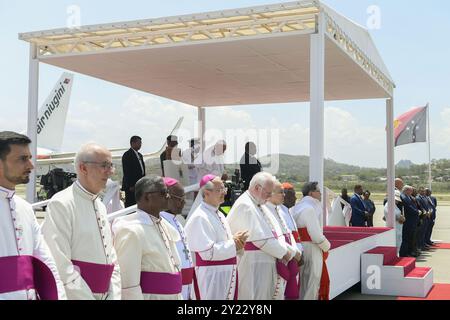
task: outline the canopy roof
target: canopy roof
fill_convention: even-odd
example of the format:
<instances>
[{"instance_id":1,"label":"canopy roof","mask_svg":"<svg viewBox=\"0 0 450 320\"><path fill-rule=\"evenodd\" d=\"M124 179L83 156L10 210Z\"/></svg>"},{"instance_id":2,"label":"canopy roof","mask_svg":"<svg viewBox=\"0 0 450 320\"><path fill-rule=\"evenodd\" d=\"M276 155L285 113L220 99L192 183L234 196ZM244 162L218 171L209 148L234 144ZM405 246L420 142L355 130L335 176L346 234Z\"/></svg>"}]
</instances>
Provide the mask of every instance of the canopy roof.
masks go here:
<instances>
[{"instance_id":1,"label":"canopy roof","mask_svg":"<svg viewBox=\"0 0 450 320\"><path fill-rule=\"evenodd\" d=\"M292 102L306 102L310 100L310 34L316 33L319 13L324 11L326 40L325 67L325 100L342 100L387 98L393 95L394 83L367 30L342 16L318 1L298 1L286 3L231 10L146 20L87 26L76 29L61 29L20 34L19 38L36 45L39 61L52 65L199 107Z\"/></svg>"}]
</instances>

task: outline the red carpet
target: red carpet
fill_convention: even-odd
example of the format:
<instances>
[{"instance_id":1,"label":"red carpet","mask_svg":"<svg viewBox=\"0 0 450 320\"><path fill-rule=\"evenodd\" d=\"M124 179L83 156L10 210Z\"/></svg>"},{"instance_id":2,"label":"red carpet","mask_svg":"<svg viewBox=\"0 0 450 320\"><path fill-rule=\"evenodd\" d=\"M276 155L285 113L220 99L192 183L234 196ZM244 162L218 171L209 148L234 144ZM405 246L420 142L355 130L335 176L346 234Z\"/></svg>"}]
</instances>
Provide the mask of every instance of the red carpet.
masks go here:
<instances>
[{"instance_id":1,"label":"red carpet","mask_svg":"<svg viewBox=\"0 0 450 320\"><path fill-rule=\"evenodd\" d=\"M437 243L431 247L434 249L450 249L450 243Z\"/></svg>"},{"instance_id":2,"label":"red carpet","mask_svg":"<svg viewBox=\"0 0 450 320\"><path fill-rule=\"evenodd\" d=\"M426 298L422 298L402 297L398 297L397 300L450 300L450 284L434 284L431 290Z\"/></svg>"}]
</instances>

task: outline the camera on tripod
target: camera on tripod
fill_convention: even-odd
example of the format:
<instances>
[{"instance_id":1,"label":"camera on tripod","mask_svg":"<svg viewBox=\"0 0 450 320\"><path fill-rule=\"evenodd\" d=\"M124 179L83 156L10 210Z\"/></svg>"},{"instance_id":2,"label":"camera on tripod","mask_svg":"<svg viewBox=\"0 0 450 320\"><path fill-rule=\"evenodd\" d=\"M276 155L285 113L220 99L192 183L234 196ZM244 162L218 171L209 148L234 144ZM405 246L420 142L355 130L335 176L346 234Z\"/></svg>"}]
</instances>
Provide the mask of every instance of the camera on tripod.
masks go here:
<instances>
[{"instance_id":1,"label":"camera on tripod","mask_svg":"<svg viewBox=\"0 0 450 320\"><path fill-rule=\"evenodd\" d=\"M237 199L242 195L244 186L243 182L241 178L239 169L235 169L234 174L231 178L231 180L224 181L224 184L227 189L227 193L225 196L225 201L220 207L221 212L227 215L231 209Z\"/></svg>"}]
</instances>

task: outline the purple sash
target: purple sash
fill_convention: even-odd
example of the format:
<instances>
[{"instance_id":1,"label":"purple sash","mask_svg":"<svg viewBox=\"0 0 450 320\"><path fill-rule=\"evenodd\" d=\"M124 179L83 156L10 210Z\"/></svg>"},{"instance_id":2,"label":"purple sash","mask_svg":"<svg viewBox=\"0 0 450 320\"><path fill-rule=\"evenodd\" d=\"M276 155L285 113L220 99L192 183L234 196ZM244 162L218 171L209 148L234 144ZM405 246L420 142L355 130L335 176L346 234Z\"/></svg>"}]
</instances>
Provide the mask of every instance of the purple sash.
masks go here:
<instances>
[{"instance_id":1,"label":"purple sash","mask_svg":"<svg viewBox=\"0 0 450 320\"><path fill-rule=\"evenodd\" d=\"M202 259L200 255L196 252L195 254L196 258L195 264L197 267L212 266L238 265L237 264L237 259L236 257L225 260L219 261L206 261ZM201 300L200 294L196 277L194 272L194 288L197 299L197 300ZM236 272L236 283L234 296L234 300L238 300L238 275Z\"/></svg>"},{"instance_id":2,"label":"purple sash","mask_svg":"<svg viewBox=\"0 0 450 320\"><path fill-rule=\"evenodd\" d=\"M141 272L140 284L143 294L150 294L173 295L178 294L182 292L182 273L168 273L146 272Z\"/></svg>"},{"instance_id":3,"label":"purple sash","mask_svg":"<svg viewBox=\"0 0 450 320\"><path fill-rule=\"evenodd\" d=\"M232 265L236 265L237 263L237 259L236 257L225 260L219 261L207 261L202 259L201 257L197 252L196 255L196 259L195 264L197 267L210 266L219 266Z\"/></svg>"},{"instance_id":4,"label":"purple sash","mask_svg":"<svg viewBox=\"0 0 450 320\"><path fill-rule=\"evenodd\" d=\"M0 293L8 293L23 290L28 290L35 289L40 300L58 300L57 286L52 272L47 265L37 258L32 256L11 256L9 257L0 257Z\"/></svg>"},{"instance_id":5,"label":"purple sash","mask_svg":"<svg viewBox=\"0 0 450 320\"><path fill-rule=\"evenodd\" d=\"M297 300L299 297L299 288L300 290L299 284L297 280L297 276L299 272L299 268L297 263L293 258L288 264L287 266L289 270L290 274L289 278L287 281L285 293L286 300L287 299ZM285 239L287 243L292 244L291 242L291 238L290 234L285 234Z\"/></svg>"},{"instance_id":6,"label":"purple sash","mask_svg":"<svg viewBox=\"0 0 450 320\"><path fill-rule=\"evenodd\" d=\"M72 260L73 265L79 267L81 276L86 283L94 294L106 294L109 290L112 274L114 270L114 265L110 265L98 264Z\"/></svg>"}]
</instances>

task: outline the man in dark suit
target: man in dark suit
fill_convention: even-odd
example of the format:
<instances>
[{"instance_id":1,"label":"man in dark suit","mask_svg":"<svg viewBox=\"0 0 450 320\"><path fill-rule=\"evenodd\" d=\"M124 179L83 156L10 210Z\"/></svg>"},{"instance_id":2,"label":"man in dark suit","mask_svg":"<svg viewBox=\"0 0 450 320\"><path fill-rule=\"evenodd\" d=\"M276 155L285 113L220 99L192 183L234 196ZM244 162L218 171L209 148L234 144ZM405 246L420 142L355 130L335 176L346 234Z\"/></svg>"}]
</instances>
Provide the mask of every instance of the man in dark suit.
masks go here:
<instances>
[{"instance_id":1,"label":"man in dark suit","mask_svg":"<svg viewBox=\"0 0 450 320\"><path fill-rule=\"evenodd\" d=\"M125 207L129 207L136 204L135 195L135 185L138 180L145 176L145 165L142 154L138 152L141 148L142 144L142 139L137 136L133 136L130 140L131 147L128 151L123 154L122 161L123 175L122 190L125 191Z\"/></svg>"},{"instance_id":2,"label":"man in dark suit","mask_svg":"<svg viewBox=\"0 0 450 320\"><path fill-rule=\"evenodd\" d=\"M417 227L418 227L420 210L415 203L412 198L413 188L410 186L405 186L401 198L404 209L405 219L406 219L403 225L402 234L402 242L400 250L400 257L417 257L418 255L417 249L415 243L415 238Z\"/></svg>"},{"instance_id":3,"label":"man in dark suit","mask_svg":"<svg viewBox=\"0 0 450 320\"><path fill-rule=\"evenodd\" d=\"M244 191L248 190L249 184L254 175L261 172L262 168L261 164L255 156L256 152L256 145L252 142L247 142L245 146L245 152L240 161L241 176L244 183Z\"/></svg>"},{"instance_id":4,"label":"man in dark suit","mask_svg":"<svg viewBox=\"0 0 450 320\"><path fill-rule=\"evenodd\" d=\"M427 251L429 250L428 246L426 243L426 237L428 230L431 218L432 210L431 206L425 193L425 188L421 187L419 189L419 194L416 198L419 205L420 209L422 209L422 214L421 218L422 222L419 227L418 236L418 246L420 250Z\"/></svg>"},{"instance_id":5,"label":"man in dark suit","mask_svg":"<svg viewBox=\"0 0 450 320\"><path fill-rule=\"evenodd\" d=\"M433 243L431 239L433 228L435 224L437 207L437 199L433 196L432 195L432 191L426 187L425 192L425 193L430 204L432 211L431 217L426 237L426 244L430 245L430 246L435 244Z\"/></svg>"},{"instance_id":6,"label":"man in dark suit","mask_svg":"<svg viewBox=\"0 0 450 320\"><path fill-rule=\"evenodd\" d=\"M363 201L362 195L363 193L363 187L360 185L355 185L354 190L355 194L351 197L350 202L352 208L352 212L351 223L352 227L366 227L366 221L368 216L368 212Z\"/></svg>"}]
</instances>

